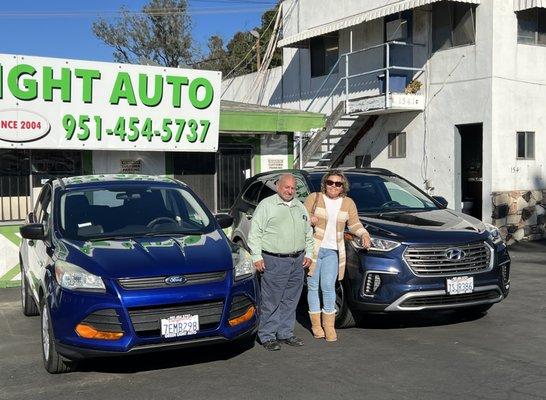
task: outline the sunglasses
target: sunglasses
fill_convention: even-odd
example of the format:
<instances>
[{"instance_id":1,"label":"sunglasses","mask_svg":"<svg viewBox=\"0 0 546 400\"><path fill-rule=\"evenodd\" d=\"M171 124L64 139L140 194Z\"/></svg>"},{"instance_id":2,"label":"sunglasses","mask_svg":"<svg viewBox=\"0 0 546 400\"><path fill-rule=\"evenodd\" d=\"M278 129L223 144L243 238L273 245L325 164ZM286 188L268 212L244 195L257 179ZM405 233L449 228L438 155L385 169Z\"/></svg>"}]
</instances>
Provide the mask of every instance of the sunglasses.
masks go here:
<instances>
[{"instance_id":1,"label":"sunglasses","mask_svg":"<svg viewBox=\"0 0 546 400\"><path fill-rule=\"evenodd\" d=\"M342 181L338 181L326 180L325 182L327 186L334 186L338 188L342 187L343 186L343 182Z\"/></svg>"}]
</instances>

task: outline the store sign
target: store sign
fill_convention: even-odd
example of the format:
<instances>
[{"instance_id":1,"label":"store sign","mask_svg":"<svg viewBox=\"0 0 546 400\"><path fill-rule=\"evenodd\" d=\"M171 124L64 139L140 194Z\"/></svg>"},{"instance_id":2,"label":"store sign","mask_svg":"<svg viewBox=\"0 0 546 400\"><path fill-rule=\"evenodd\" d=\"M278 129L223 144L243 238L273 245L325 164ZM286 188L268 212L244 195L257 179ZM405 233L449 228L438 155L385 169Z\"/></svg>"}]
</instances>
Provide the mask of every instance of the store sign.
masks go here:
<instances>
[{"instance_id":1,"label":"store sign","mask_svg":"<svg viewBox=\"0 0 546 400\"><path fill-rule=\"evenodd\" d=\"M217 151L218 145L221 76L220 72L184 69L20 56L0 54L0 148L71 149L106 150L184 151Z\"/></svg>"},{"instance_id":2,"label":"store sign","mask_svg":"<svg viewBox=\"0 0 546 400\"><path fill-rule=\"evenodd\" d=\"M123 160L120 160L120 173L129 174L141 174L142 172L142 160L121 159Z\"/></svg>"}]
</instances>

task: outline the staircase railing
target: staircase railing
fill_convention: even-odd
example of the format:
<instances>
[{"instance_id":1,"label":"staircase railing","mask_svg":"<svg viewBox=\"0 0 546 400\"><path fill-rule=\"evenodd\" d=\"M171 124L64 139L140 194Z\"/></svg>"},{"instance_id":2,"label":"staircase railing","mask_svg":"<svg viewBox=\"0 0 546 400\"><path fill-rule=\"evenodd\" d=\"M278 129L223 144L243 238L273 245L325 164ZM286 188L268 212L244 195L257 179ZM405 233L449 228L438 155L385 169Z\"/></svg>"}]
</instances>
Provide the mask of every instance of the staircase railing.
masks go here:
<instances>
[{"instance_id":1,"label":"staircase railing","mask_svg":"<svg viewBox=\"0 0 546 400\"><path fill-rule=\"evenodd\" d=\"M381 73L385 75L385 109L390 108L391 75L392 71L410 71L416 73L416 77L422 74L425 70L422 68L406 67L397 65L390 65L391 46L396 46L415 47L424 45L395 41L390 41L354 51L342 54L332 67L306 108L305 111L313 111L321 113L326 105L333 97L338 88L344 83L341 95L341 100L336 107L332 107L332 112L323 130L317 133L305 143L303 143L303 137L300 137L297 154L294 161L301 166L305 164L319 147L322 142L328 135L342 115L349 112L350 90L350 81L355 78ZM350 58L355 55L379 49L385 48L385 67L366 71L354 74L349 74L350 70ZM342 60L344 60L344 73L330 90L327 95L322 101L319 108L315 110L311 110L316 103L322 99L321 93L334 76L334 72L339 70ZM340 110L344 112L339 114Z\"/></svg>"},{"instance_id":2,"label":"staircase railing","mask_svg":"<svg viewBox=\"0 0 546 400\"><path fill-rule=\"evenodd\" d=\"M318 109L313 111L320 113L342 83L344 83L342 94L342 98L345 103L345 109L349 110L348 103L350 99L350 80L369 75L382 73L385 74L385 108L390 108L390 100L389 96L391 84L390 80L392 71L409 71L418 73L417 76L424 72L424 68L407 67L396 65L390 65L391 46L396 46L415 47L424 45L395 41L392 41L342 54L335 63L304 111L310 111L314 104L320 97L321 92L334 75L333 73L338 69L342 60L344 60L344 75L340 77L336 84L332 88ZM382 48L385 48L385 67L366 71L350 75L350 57L359 54Z\"/></svg>"}]
</instances>

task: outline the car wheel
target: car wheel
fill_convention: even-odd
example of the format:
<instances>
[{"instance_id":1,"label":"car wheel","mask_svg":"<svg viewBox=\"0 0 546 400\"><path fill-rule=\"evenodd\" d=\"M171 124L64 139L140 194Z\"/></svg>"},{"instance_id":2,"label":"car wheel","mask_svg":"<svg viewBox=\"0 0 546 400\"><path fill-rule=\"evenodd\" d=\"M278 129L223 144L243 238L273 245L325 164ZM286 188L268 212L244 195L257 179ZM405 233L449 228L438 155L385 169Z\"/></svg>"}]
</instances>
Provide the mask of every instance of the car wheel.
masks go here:
<instances>
[{"instance_id":1,"label":"car wheel","mask_svg":"<svg viewBox=\"0 0 546 400\"><path fill-rule=\"evenodd\" d=\"M43 359L45 368L49 373L54 374L69 372L74 369L74 363L57 353L55 346L55 342L49 309L46 301L43 301L41 309L41 327L42 349Z\"/></svg>"},{"instance_id":2,"label":"car wheel","mask_svg":"<svg viewBox=\"0 0 546 400\"><path fill-rule=\"evenodd\" d=\"M346 279L341 282L339 281L336 282L336 307L338 311L336 315L336 319L335 323L337 328L347 328L354 327L360 319L360 315L350 309L348 302L348 291L346 283Z\"/></svg>"},{"instance_id":3,"label":"car wheel","mask_svg":"<svg viewBox=\"0 0 546 400\"><path fill-rule=\"evenodd\" d=\"M21 277L21 288L20 286L21 294L21 302L23 314L26 316L35 316L39 315L39 310L31 294L27 279L25 275L23 266L21 261L20 265Z\"/></svg>"}]
</instances>

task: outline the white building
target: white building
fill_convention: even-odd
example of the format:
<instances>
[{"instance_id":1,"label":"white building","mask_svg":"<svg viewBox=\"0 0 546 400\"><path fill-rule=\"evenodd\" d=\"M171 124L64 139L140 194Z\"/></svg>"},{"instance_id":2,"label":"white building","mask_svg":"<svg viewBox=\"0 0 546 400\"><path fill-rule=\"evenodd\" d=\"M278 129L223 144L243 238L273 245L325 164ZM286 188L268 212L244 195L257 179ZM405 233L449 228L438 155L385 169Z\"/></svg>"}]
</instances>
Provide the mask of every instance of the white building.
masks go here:
<instances>
[{"instance_id":1,"label":"white building","mask_svg":"<svg viewBox=\"0 0 546 400\"><path fill-rule=\"evenodd\" d=\"M325 131L313 134L304 146L302 162L307 167L315 165L384 167L404 176L415 184L447 199L451 208L465 211L485 221L496 223L510 239L537 238L545 233L543 198L546 186L546 0L286 0L282 3L283 33L279 45L283 50L283 66L268 71L263 77L251 74L224 82L225 99L251 102L326 113L329 117Z\"/></svg>"}]
</instances>

